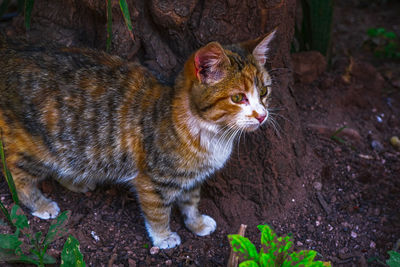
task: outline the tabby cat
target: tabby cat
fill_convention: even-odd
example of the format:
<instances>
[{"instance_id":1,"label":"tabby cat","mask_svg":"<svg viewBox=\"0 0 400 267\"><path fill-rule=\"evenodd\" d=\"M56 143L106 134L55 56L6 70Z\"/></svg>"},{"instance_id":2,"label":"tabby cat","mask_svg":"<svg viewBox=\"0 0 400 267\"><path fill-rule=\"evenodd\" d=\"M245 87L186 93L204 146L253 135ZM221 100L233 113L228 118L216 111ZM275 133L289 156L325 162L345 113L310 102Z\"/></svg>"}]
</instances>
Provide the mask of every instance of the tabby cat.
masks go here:
<instances>
[{"instance_id":1,"label":"tabby cat","mask_svg":"<svg viewBox=\"0 0 400 267\"><path fill-rule=\"evenodd\" d=\"M186 227L199 236L210 235L216 228L216 221L210 217L199 213L200 186L206 178L222 167L231 154L234 139L242 132L254 131L268 120L268 101L271 90L271 77L264 67L270 42L274 37L275 31L259 39L225 47L216 42L209 43L192 54L186 62L173 87L163 85L144 67L137 63L126 62L122 58L93 50L73 48L52 49L11 44L0 36L0 125L5 146L8 165L14 177L20 201L31 210L33 215L43 219L55 218L60 210L57 203L43 196L37 186L39 181L49 176L55 177L60 183L72 191L85 192L104 182L129 183L136 193L145 219L146 227L154 245L164 249L180 245L180 237L169 228L171 206L176 203L183 215Z\"/></svg>"}]
</instances>

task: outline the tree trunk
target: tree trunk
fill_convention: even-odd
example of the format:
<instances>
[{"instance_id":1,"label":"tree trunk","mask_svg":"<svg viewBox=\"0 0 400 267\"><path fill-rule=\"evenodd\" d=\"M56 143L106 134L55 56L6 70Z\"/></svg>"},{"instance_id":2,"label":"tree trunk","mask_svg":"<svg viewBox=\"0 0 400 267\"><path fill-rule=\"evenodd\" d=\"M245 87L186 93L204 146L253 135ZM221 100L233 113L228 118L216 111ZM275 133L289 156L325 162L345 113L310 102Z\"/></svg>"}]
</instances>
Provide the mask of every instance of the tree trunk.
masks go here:
<instances>
[{"instance_id":1,"label":"tree trunk","mask_svg":"<svg viewBox=\"0 0 400 267\"><path fill-rule=\"evenodd\" d=\"M211 41L217 41L223 44L239 42L258 37L277 27L277 34L268 64L269 68L290 68L290 58L289 51L294 30L295 0L149 0L132 0L128 2L132 20L134 40L129 36L118 2L114 0L112 6L113 23L112 27L113 35L111 53L119 55L130 60L138 60L150 69L161 79L170 83L183 66L184 62L188 55L201 46ZM203 197L201 209L215 218L219 224L230 229L237 229L241 223L251 226L279 218L279 211L290 207L293 202L299 202L304 194L304 173L303 168L307 152L305 141L302 133L294 99L291 94L289 85L291 77L288 71L274 73L278 82L273 94L273 106L282 109L276 118L280 136L271 127L245 136L237 147L226 167L207 182L202 191ZM99 49L105 49L107 33L106 28L106 1L88 0L71 0L61 1L37 0L34 5L31 30L27 35L31 42L56 42L67 46L92 47ZM23 32L23 17L15 18L13 29L9 29L9 34L18 34Z\"/></svg>"}]
</instances>

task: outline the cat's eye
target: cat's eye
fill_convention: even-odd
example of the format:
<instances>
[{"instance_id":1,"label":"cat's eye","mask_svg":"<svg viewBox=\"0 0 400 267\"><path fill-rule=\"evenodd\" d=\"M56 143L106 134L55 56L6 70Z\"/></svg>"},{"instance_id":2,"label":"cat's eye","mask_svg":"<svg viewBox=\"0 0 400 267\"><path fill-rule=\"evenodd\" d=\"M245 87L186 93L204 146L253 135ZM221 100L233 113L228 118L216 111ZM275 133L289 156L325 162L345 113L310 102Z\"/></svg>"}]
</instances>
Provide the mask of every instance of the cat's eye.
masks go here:
<instances>
[{"instance_id":1,"label":"cat's eye","mask_svg":"<svg viewBox=\"0 0 400 267\"><path fill-rule=\"evenodd\" d=\"M263 97L265 96L269 93L270 89L269 91L269 86L265 86L261 88L260 91L260 97Z\"/></svg>"},{"instance_id":2,"label":"cat's eye","mask_svg":"<svg viewBox=\"0 0 400 267\"><path fill-rule=\"evenodd\" d=\"M231 96L231 100L235 103L244 103L247 99L245 95L243 94L238 94Z\"/></svg>"}]
</instances>

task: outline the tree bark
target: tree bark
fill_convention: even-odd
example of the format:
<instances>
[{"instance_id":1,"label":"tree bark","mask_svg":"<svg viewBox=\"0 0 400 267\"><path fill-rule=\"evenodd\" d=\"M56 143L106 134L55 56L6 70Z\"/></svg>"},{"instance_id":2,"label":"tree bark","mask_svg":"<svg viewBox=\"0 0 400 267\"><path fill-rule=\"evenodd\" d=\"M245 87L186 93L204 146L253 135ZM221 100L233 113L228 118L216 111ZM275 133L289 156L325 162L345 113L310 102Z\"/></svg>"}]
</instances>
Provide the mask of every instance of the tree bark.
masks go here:
<instances>
[{"instance_id":1,"label":"tree bark","mask_svg":"<svg viewBox=\"0 0 400 267\"><path fill-rule=\"evenodd\" d=\"M132 0L128 2L132 20L134 40L130 37L117 1L112 4L113 26L112 54L117 54L129 60L138 60L150 69L162 80L171 83L181 69L185 60L194 50L211 41L217 41L224 45L244 41L258 37L277 27L277 37L273 42L273 47L267 64L269 68L290 68L290 47L294 30L295 8L296 0L149 0ZM282 109L276 118L281 138L277 135L271 127L245 136L237 147L226 167L207 182L202 191L203 197L201 209L215 218L221 226L236 229L242 223L252 226L279 217L279 211L290 207L295 201L300 201L304 191L304 172L303 167L307 153L306 144L302 134L295 101L290 91L291 76L288 71L275 72L274 78L278 81L273 93L273 106ZM36 0L32 16L32 29L25 35L33 42L56 42L63 45L105 49L107 33L106 28L106 1L88 0L68 0L64 1ZM14 19L14 27L9 30L9 34L24 33L23 18Z\"/></svg>"}]
</instances>

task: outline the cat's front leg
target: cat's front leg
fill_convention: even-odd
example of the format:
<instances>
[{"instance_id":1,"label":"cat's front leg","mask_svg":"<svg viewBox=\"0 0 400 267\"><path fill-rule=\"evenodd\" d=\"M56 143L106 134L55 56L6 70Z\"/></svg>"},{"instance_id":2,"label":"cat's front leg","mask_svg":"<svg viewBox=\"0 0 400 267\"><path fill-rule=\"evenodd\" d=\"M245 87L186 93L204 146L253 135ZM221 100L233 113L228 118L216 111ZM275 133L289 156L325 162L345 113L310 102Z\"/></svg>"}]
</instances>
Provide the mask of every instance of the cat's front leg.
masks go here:
<instances>
[{"instance_id":1,"label":"cat's front leg","mask_svg":"<svg viewBox=\"0 0 400 267\"><path fill-rule=\"evenodd\" d=\"M179 236L176 232L171 232L169 224L170 220L171 204L163 202L159 192L157 192L154 184L148 176L139 174L133 181L145 220L146 228L152 241L154 246L164 249L172 248L181 244L181 240Z\"/></svg>"},{"instance_id":2,"label":"cat's front leg","mask_svg":"<svg viewBox=\"0 0 400 267\"><path fill-rule=\"evenodd\" d=\"M187 191L183 192L179 198L177 202L183 216L184 216L184 220L186 227L194 233L200 236L205 236L210 234L215 231L216 227L216 223L214 219L207 215L203 215L199 213L198 208L198 204L200 200L200 187L198 187Z\"/></svg>"}]
</instances>

